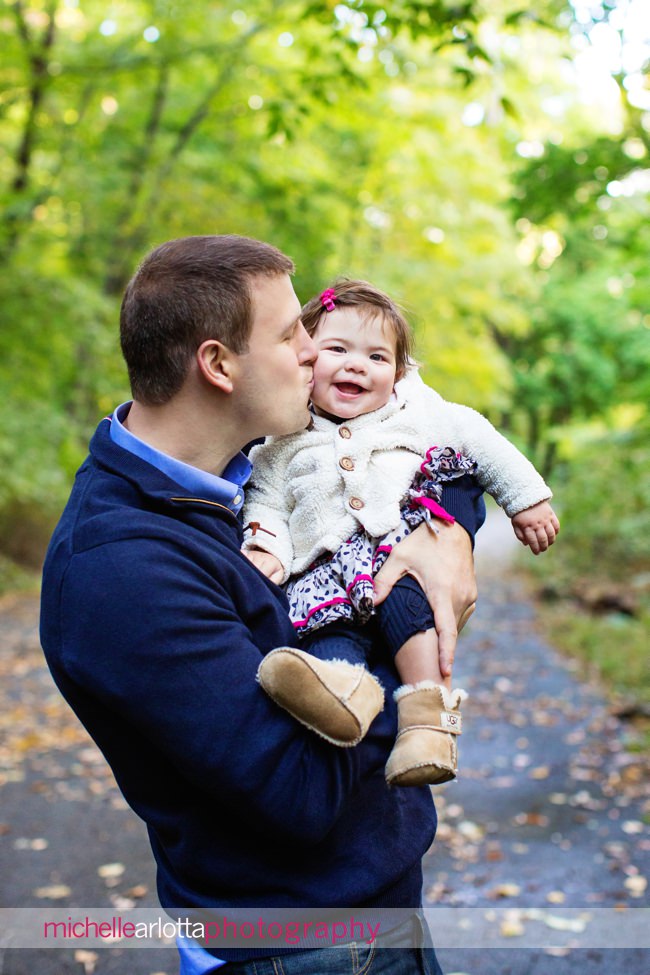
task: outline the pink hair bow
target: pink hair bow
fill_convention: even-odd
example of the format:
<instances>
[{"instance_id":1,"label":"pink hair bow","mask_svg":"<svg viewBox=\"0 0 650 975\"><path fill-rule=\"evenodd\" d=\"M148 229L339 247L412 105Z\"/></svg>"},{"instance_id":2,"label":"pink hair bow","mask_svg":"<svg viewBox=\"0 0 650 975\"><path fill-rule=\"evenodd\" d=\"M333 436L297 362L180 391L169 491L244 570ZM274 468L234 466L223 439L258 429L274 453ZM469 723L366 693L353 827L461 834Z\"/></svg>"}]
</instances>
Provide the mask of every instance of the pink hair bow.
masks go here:
<instances>
[{"instance_id":1,"label":"pink hair bow","mask_svg":"<svg viewBox=\"0 0 650 975\"><path fill-rule=\"evenodd\" d=\"M325 309L330 312L335 310L335 304L336 294L333 288L329 288L322 292L320 296L320 300Z\"/></svg>"}]
</instances>

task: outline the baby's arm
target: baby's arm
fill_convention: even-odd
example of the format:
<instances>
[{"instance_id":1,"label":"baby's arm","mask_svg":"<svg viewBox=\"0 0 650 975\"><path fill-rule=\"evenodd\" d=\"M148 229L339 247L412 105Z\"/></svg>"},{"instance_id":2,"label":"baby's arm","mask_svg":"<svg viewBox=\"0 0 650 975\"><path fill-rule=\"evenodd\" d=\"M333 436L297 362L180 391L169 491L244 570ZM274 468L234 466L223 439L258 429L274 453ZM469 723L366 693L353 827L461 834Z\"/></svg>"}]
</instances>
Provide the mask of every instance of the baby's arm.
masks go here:
<instances>
[{"instance_id":1,"label":"baby's arm","mask_svg":"<svg viewBox=\"0 0 650 975\"><path fill-rule=\"evenodd\" d=\"M446 441L477 462L475 476L483 488L488 492L511 519L522 512L534 509L552 497L552 492L541 476L527 458L484 417L472 409L463 405L447 403L448 415L451 422L449 430L444 430Z\"/></svg>"},{"instance_id":2,"label":"baby's arm","mask_svg":"<svg viewBox=\"0 0 650 975\"><path fill-rule=\"evenodd\" d=\"M269 441L252 449L250 456L253 466L252 484L246 488L246 499L243 512L244 527L250 529L242 545L242 551L269 579L280 584L288 579L293 559L293 547L289 527L289 520L291 512L292 496L287 484L286 470L288 453L284 450L282 444Z\"/></svg>"},{"instance_id":3,"label":"baby's arm","mask_svg":"<svg viewBox=\"0 0 650 975\"><path fill-rule=\"evenodd\" d=\"M549 546L553 544L560 529L560 523L550 504L546 501L542 501L512 516L512 523L515 534L521 543L528 546L535 555L547 550Z\"/></svg>"}]
</instances>

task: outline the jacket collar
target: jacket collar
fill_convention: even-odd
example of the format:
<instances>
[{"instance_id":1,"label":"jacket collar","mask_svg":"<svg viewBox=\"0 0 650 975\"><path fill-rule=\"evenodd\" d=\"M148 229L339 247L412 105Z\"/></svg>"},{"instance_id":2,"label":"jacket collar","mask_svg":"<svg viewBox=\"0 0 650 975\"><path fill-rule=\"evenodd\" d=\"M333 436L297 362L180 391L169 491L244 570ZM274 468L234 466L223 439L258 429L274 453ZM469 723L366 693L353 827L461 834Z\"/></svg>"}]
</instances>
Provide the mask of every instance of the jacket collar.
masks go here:
<instances>
[{"instance_id":1,"label":"jacket collar","mask_svg":"<svg viewBox=\"0 0 650 975\"><path fill-rule=\"evenodd\" d=\"M215 514L224 513L237 522L237 515L232 504L219 498L218 493L201 491L197 492L189 491L166 472L132 451L115 442L111 436L111 417L105 417L100 423L90 443L90 455L98 465L113 474L131 483L136 490L158 506L190 506Z\"/></svg>"}]
</instances>

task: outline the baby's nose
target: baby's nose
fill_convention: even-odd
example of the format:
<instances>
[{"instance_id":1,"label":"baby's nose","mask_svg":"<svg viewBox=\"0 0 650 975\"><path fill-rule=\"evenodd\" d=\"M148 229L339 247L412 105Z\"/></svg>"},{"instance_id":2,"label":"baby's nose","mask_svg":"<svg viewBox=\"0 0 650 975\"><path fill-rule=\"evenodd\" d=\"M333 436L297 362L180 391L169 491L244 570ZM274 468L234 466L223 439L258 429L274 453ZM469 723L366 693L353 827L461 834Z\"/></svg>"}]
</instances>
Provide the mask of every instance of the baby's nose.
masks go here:
<instances>
[{"instance_id":1,"label":"baby's nose","mask_svg":"<svg viewBox=\"0 0 650 975\"><path fill-rule=\"evenodd\" d=\"M345 365L348 370L356 372L366 372L366 362L364 357L357 355L349 355L346 361Z\"/></svg>"}]
</instances>

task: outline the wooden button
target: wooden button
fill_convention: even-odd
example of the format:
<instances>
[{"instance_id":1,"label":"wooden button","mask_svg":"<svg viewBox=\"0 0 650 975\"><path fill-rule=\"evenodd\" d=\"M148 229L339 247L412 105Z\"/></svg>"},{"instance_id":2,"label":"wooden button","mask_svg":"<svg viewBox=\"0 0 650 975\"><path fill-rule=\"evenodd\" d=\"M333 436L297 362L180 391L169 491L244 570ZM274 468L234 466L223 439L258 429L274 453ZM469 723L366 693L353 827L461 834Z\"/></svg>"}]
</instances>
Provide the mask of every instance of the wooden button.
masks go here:
<instances>
[{"instance_id":1,"label":"wooden button","mask_svg":"<svg viewBox=\"0 0 650 975\"><path fill-rule=\"evenodd\" d=\"M350 471L354 470L355 465L352 459L348 457L344 457L339 460L339 466L345 470Z\"/></svg>"},{"instance_id":2,"label":"wooden button","mask_svg":"<svg viewBox=\"0 0 650 975\"><path fill-rule=\"evenodd\" d=\"M345 426L340 426L338 432L339 432L339 436L345 439L350 439L352 435L350 429Z\"/></svg>"},{"instance_id":3,"label":"wooden button","mask_svg":"<svg viewBox=\"0 0 650 975\"><path fill-rule=\"evenodd\" d=\"M352 497L349 501L349 506L355 510L361 510L364 506L364 502L360 499L356 497Z\"/></svg>"}]
</instances>

